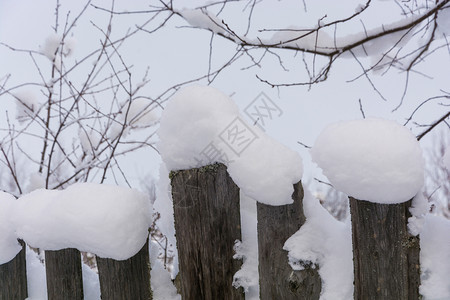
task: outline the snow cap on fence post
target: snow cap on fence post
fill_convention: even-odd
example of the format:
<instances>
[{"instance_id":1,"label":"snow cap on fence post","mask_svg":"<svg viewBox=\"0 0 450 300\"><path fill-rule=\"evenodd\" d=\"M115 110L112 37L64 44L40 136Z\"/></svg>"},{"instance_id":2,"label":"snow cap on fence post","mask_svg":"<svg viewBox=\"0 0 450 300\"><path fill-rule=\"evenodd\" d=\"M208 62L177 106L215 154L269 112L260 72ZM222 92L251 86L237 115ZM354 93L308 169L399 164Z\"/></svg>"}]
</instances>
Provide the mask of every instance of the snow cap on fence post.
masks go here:
<instances>
[{"instance_id":1,"label":"snow cap on fence post","mask_svg":"<svg viewBox=\"0 0 450 300\"><path fill-rule=\"evenodd\" d=\"M406 128L393 121L374 118L360 120L342 121L329 125L318 137L311 151L312 158L323 171L335 188L354 198L384 204L402 203L413 198L422 187L424 180L424 162L420 145L412 133Z\"/></svg>"},{"instance_id":2,"label":"snow cap on fence post","mask_svg":"<svg viewBox=\"0 0 450 300\"><path fill-rule=\"evenodd\" d=\"M193 85L182 89L169 101L160 121L158 149L164 162L169 170L173 171L200 167L218 162L225 164L232 179L246 195L262 203L270 205L282 205L292 203L293 184L297 183L301 179L303 172L302 160L298 153L290 149L271 138L254 124L248 124L240 113L234 101L213 87Z\"/></svg>"},{"instance_id":3,"label":"snow cap on fence post","mask_svg":"<svg viewBox=\"0 0 450 300\"><path fill-rule=\"evenodd\" d=\"M93 253L101 257L119 260L125 260L135 255L147 241L148 232L151 222L151 204L146 195L136 190L123 187L103 184L85 183L76 183L63 190L54 190L38 189L19 198L12 213L12 218L17 236L33 247L49 250L59 250L67 248L72 248Z\"/></svg>"}]
</instances>

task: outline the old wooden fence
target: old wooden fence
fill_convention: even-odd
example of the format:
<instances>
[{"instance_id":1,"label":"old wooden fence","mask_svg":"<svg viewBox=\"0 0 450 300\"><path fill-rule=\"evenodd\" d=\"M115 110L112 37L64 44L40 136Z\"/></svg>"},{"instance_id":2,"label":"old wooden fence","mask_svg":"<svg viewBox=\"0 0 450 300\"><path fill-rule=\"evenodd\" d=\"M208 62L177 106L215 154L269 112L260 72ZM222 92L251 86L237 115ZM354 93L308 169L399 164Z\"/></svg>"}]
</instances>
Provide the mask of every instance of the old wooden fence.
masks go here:
<instances>
[{"instance_id":1,"label":"old wooden fence","mask_svg":"<svg viewBox=\"0 0 450 300\"><path fill-rule=\"evenodd\" d=\"M216 164L210 166L171 173L172 191L180 270L176 284L183 299L244 299L243 291L232 286L233 275L241 267L241 262L232 258L234 240L241 240L240 222L239 189L229 176L224 165ZM392 205L375 204L350 198L352 221L355 284L354 299L393 299L404 300L419 299L419 239L409 235L406 227L410 202ZM257 205L260 290L260 299L318 299L321 291L321 281L316 268L307 268L301 271L293 271L288 264L287 252L282 249L285 240L299 229L305 221L302 205L303 190L300 182L294 185L293 204L275 207L261 204ZM125 261L117 261L97 258L102 299L152 299L148 245L145 245L137 255ZM83 299L80 253L73 248L59 251L45 251L48 298L52 300L71 299ZM11 262L0 266L0 300L26 299L27 293L25 252L24 248Z\"/></svg>"}]
</instances>

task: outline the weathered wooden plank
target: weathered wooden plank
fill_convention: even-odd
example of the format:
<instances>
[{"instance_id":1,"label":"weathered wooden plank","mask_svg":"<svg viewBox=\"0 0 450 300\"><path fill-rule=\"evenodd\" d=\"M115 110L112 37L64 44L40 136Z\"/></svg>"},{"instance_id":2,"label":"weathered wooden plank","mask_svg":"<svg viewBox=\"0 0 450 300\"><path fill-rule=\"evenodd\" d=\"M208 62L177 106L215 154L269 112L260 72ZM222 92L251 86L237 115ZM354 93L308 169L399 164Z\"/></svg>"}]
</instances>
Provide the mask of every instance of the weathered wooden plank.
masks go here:
<instances>
[{"instance_id":1,"label":"weathered wooden plank","mask_svg":"<svg viewBox=\"0 0 450 300\"><path fill-rule=\"evenodd\" d=\"M102 300L127 300L131 299L142 300L152 300L152 293L150 283L150 269L149 250L148 239L147 241L140 251L134 256L126 260L120 261L107 258L101 258L97 257L97 264L99 275L101 294Z\"/></svg>"},{"instance_id":2,"label":"weathered wooden plank","mask_svg":"<svg viewBox=\"0 0 450 300\"><path fill-rule=\"evenodd\" d=\"M59 300L63 299L68 300L83 300L83 291L82 276L81 257L80 252L76 249L63 249L56 251L45 251L45 260L47 284L47 294L49 300Z\"/></svg>"},{"instance_id":3,"label":"weathered wooden plank","mask_svg":"<svg viewBox=\"0 0 450 300\"><path fill-rule=\"evenodd\" d=\"M0 265L0 300L22 300L28 297L27 283L26 270L26 246L24 242L20 241L22 245L22 250L18 253L14 259L7 263Z\"/></svg>"},{"instance_id":4,"label":"weathered wooden plank","mask_svg":"<svg viewBox=\"0 0 450 300\"><path fill-rule=\"evenodd\" d=\"M222 164L216 164L205 167L180 171L171 173L172 192L179 263L182 299L200 299L205 300L228 299L244 299L243 289L236 289L232 286L233 276L240 268L241 262L233 259L233 247L235 240L241 240L240 221L239 189L229 176L226 167Z\"/></svg>"},{"instance_id":5,"label":"weathered wooden plank","mask_svg":"<svg viewBox=\"0 0 450 300\"><path fill-rule=\"evenodd\" d=\"M276 206L265 205L260 203L257 204L258 232L259 270L260 292L260 299L264 300L267 299L319 299L321 288L321 280L317 269L306 267L306 269L301 271L293 271L288 262L287 251L283 250L284 243L291 236L303 225L306 219L303 212L302 200L303 198L303 190L301 182L294 185L294 192L292 196L294 203L288 205Z\"/></svg>"},{"instance_id":6,"label":"weathered wooden plank","mask_svg":"<svg viewBox=\"0 0 450 300\"><path fill-rule=\"evenodd\" d=\"M354 299L385 299L408 300L419 299L420 270L419 259L420 246L418 237L411 236L408 232L407 225L411 201L399 204L380 204L357 200L350 197L350 204L352 223L354 274Z\"/></svg>"}]
</instances>

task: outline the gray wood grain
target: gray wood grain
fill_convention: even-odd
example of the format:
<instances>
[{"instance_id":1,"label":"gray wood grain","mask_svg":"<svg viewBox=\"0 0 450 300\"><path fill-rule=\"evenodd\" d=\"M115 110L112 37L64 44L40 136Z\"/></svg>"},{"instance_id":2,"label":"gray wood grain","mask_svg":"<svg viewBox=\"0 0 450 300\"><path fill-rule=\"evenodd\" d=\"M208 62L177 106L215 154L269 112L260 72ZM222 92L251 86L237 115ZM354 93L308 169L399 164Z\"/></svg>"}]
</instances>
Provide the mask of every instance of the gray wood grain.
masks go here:
<instances>
[{"instance_id":1,"label":"gray wood grain","mask_svg":"<svg viewBox=\"0 0 450 300\"><path fill-rule=\"evenodd\" d=\"M350 197L350 207L351 211L354 266L354 299L383 299L410 300L419 299L420 270L419 259L420 246L418 237L411 236L407 229L407 222L410 215L408 210L412 201L398 204L380 204L357 200Z\"/></svg>"},{"instance_id":2,"label":"gray wood grain","mask_svg":"<svg viewBox=\"0 0 450 300\"><path fill-rule=\"evenodd\" d=\"M82 276L81 257L80 252L76 249L62 249L64 250L52 251L45 251L45 260L47 284L47 294L49 300L83 300L83 291Z\"/></svg>"},{"instance_id":3,"label":"gray wood grain","mask_svg":"<svg viewBox=\"0 0 450 300\"><path fill-rule=\"evenodd\" d=\"M0 300L22 300L28 297L27 285L26 268L26 252L25 248L26 246L24 242L20 241L22 246L22 250L16 255L16 257L7 263L0 265Z\"/></svg>"},{"instance_id":4,"label":"gray wood grain","mask_svg":"<svg viewBox=\"0 0 450 300\"><path fill-rule=\"evenodd\" d=\"M301 182L294 185L294 192L292 196L294 201L291 205L273 206L257 203L258 233L259 263L260 299L319 299L321 288L321 280L318 273L317 266L315 269L307 266L305 270L295 271L291 268L288 262L288 252L283 249L284 244L287 239L300 229L306 219L304 215L302 202L303 198L303 190Z\"/></svg>"},{"instance_id":5,"label":"gray wood grain","mask_svg":"<svg viewBox=\"0 0 450 300\"><path fill-rule=\"evenodd\" d=\"M140 251L134 256L126 260L120 261L107 258L103 258L97 257L97 262L102 300L152 300L152 293L150 283L150 267L148 241L147 241Z\"/></svg>"},{"instance_id":6,"label":"gray wood grain","mask_svg":"<svg viewBox=\"0 0 450 300\"><path fill-rule=\"evenodd\" d=\"M181 290L182 299L205 300L230 299L245 299L242 289L236 289L232 286L233 276L240 268L241 261L233 259L233 245L236 240L241 240L240 219L239 189L229 176L226 168L222 163L199 168L179 171L172 173L172 192L179 263Z\"/></svg>"}]
</instances>

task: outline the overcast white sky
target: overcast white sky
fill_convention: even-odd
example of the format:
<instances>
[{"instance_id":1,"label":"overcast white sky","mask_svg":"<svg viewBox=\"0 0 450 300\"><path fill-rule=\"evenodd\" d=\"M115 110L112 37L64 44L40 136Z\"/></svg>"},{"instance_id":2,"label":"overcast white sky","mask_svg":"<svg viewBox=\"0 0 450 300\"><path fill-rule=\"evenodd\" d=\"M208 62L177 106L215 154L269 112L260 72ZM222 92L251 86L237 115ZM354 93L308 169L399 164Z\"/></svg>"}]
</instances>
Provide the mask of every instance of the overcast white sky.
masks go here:
<instances>
[{"instance_id":1,"label":"overcast white sky","mask_svg":"<svg viewBox=\"0 0 450 300\"><path fill-rule=\"evenodd\" d=\"M411 73L409 88L404 105L392 114L392 110L398 105L404 88L404 75L395 70L382 77L373 75L373 81L389 101L385 102L374 92L367 80L363 77L351 83L347 82L360 74L361 70L357 63L351 59L337 61L327 82L314 86L309 91L307 87L284 88L277 91L258 81L255 74L275 82L296 80L304 69L300 58L288 53L282 57L289 72L283 71L274 59L266 61L261 68L241 69L250 63L248 59L242 60L221 74L212 85L232 97L243 110L262 90L284 111L282 116L271 121L266 128L268 133L289 147L300 152L305 162L305 173L309 178L314 167L309 161L309 153L297 141L312 145L320 131L327 125L335 121L361 118L358 98L362 101L366 116L374 116L397 120L401 123L409 116L417 104L429 97L440 94L438 90L447 88L450 72L450 61L447 49L442 49L421 65L420 70L434 77L429 79ZM149 94L155 95L172 84L206 73L208 67L210 32L182 27L188 25L177 16L161 30L153 35L142 34L131 40L128 46L121 50L125 60L135 65L133 73L136 79L140 79L149 65L150 69ZM51 33L54 22L54 9L56 1L42 0L0 0L0 41L15 47L38 50ZM328 20L353 13L358 4L366 1L356 0L341 2L338 6L335 1L306 1L308 13L305 14L302 1L265 1L254 11L254 25L263 24L263 28L281 28L291 24L297 26L313 26L319 18L327 14ZM12 73L11 84L36 79L37 74L27 54L13 53L0 45L0 79L8 73ZM90 8L73 32L77 43L75 58L90 49L102 37L89 21L91 20L99 25L105 24L107 13ZM381 21L389 23L397 18L399 11L390 1L375 1L373 9L365 17L364 24L369 28L380 25ZM213 64L217 65L234 53L235 45L219 38L214 38ZM417 113L416 121L428 123L443 115L445 108L434 105L427 105ZM146 18L142 15L116 16L113 31L123 32ZM129 163L129 167L136 169L140 177L151 169L151 174L157 175L158 158L154 156L144 163L135 161ZM129 10L142 9L151 1L132 1L116 0L116 7ZM72 9L72 16L79 11L84 1L61 1L62 10ZM340 29L343 35L361 30L360 20ZM244 12L235 11L236 28L245 28ZM203 1L173 1L181 7L185 5L194 6ZM410 127L416 135L423 130L409 123ZM100 6L109 7L109 1L93 1ZM6 98L2 98L1 107L9 107ZM431 137L423 139L423 144L431 145Z\"/></svg>"}]
</instances>

